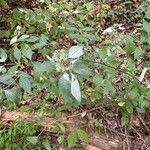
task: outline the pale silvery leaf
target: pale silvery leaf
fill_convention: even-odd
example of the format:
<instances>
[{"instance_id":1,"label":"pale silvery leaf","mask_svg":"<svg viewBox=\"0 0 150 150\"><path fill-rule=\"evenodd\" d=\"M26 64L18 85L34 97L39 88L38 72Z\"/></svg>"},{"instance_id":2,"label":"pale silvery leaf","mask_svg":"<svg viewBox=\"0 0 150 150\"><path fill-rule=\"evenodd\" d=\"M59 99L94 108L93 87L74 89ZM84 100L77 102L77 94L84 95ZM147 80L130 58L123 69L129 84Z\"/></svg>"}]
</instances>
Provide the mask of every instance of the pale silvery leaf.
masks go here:
<instances>
[{"instance_id":1,"label":"pale silvery leaf","mask_svg":"<svg viewBox=\"0 0 150 150\"><path fill-rule=\"evenodd\" d=\"M65 80L70 81L69 74L65 72L63 75L62 75Z\"/></svg>"},{"instance_id":2,"label":"pale silvery leaf","mask_svg":"<svg viewBox=\"0 0 150 150\"><path fill-rule=\"evenodd\" d=\"M50 57L47 55L46 56L49 61L55 62L54 61L51 57Z\"/></svg>"},{"instance_id":3,"label":"pale silvery leaf","mask_svg":"<svg viewBox=\"0 0 150 150\"><path fill-rule=\"evenodd\" d=\"M106 28L103 32L103 34L110 33L114 32L113 31L113 27L110 27Z\"/></svg>"},{"instance_id":4,"label":"pale silvery leaf","mask_svg":"<svg viewBox=\"0 0 150 150\"><path fill-rule=\"evenodd\" d=\"M69 50L69 58L73 59L77 59L78 58L82 55L83 55L83 46L72 46Z\"/></svg>"},{"instance_id":5,"label":"pale silvery leaf","mask_svg":"<svg viewBox=\"0 0 150 150\"><path fill-rule=\"evenodd\" d=\"M14 34L15 35L20 35L21 26L17 26L15 31Z\"/></svg>"},{"instance_id":6,"label":"pale silvery leaf","mask_svg":"<svg viewBox=\"0 0 150 150\"><path fill-rule=\"evenodd\" d=\"M76 10L72 12L74 13L72 14L77 14L81 12L82 11Z\"/></svg>"},{"instance_id":7,"label":"pale silvery leaf","mask_svg":"<svg viewBox=\"0 0 150 150\"><path fill-rule=\"evenodd\" d=\"M1 48L0 49L0 62L5 62L7 58L7 55L5 51Z\"/></svg>"},{"instance_id":8,"label":"pale silvery leaf","mask_svg":"<svg viewBox=\"0 0 150 150\"><path fill-rule=\"evenodd\" d=\"M71 64L73 64L78 60L76 59L72 59L70 60Z\"/></svg>"},{"instance_id":9,"label":"pale silvery leaf","mask_svg":"<svg viewBox=\"0 0 150 150\"><path fill-rule=\"evenodd\" d=\"M71 75L71 93L78 102L82 101L81 100L81 95L80 86L78 81L76 77L72 74Z\"/></svg>"},{"instance_id":10,"label":"pale silvery leaf","mask_svg":"<svg viewBox=\"0 0 150 150\"><path fill-rule=\"evenodd\" d=\"M17 35L13 37L10 41L10 45L14 44L17 40Z\"/></svg>"}]
</instances>

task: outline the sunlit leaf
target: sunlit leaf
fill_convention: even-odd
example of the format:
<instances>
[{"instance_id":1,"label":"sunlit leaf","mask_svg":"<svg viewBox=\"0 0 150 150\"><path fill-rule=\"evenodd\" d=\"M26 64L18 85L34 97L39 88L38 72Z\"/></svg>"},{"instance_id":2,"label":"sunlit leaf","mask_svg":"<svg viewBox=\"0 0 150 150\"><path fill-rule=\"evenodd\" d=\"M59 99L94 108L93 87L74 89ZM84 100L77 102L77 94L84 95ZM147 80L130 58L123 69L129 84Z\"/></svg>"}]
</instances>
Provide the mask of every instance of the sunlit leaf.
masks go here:
<instances>
[{"instance_id":1,"label":"sunlit leaf","mask_svg":"<svg viewBox=\"0 0 150 150\"><path fill-rule=\"evenodd\" d=\"M78 129L77 132L79 139L83 142L88 142L88 135L84 130Z\"/></svg>"},{"instance_id":2,"label":"sunlit leaf","mask_svg":"<svg viewBox=\"0 0 150 150\"><path fill-rule=\"evenodd\" d=\"M76 132L73 132L69 133L69 134L67 138L68 147L69 149L75 146L75 145L77 141L77 133Z\"/></svg>"},{"instance_id":3,"label":"sunlit leaf","mask_svg":"<svg viewBox=\"0 0 150 150\"><path fill-rule=\"evenodd\" d=\"M10 45L15 44L13 43L17 42L18 35L17 37L17 35L13 37L10 41Z\"/></svg>"},{"instance_id":4,"label":"sunlit leaf","mask_svg":"<svg viewBox=\"0 0 150 150\"><path fill-rule=\"evenodd\" d=\"M5 62L7 58L7 53L6 55L5 49L4 51L1 47L0 50L0 62Z\"/></svg>"},{"instance_id":5,"label":"sunlit leaf","mask_svg":"<svg viewBox=\"0 0 150 150\"><path fill-rule=\"evenodd\" d=\"M36 136L28 136L27 138L27 142L28 140L31 144L35 145L38 141L38 137Z\"/></svg>"},{"instance_id":6,"label":"sunlit leaf","mask_svg":"<svg viewBox=\"0 0 150 150\"><path fill-rule=\"evenodd\" d=\"M76 77L72 74L71 75L71 93L78 102L82 101L81 100L81 95L80 86L78 81Z\"/></svg>"},{"instance_id":7,"label":"sunlit leaf","mask_svg":"<svg viewBox=\"0 0 150 150\"><path fill-rule=\"evenodd\" d=\"M42 144L45 148L47 150L51 150L51 149L48 139L47 138L43 140Z\"/></svg>"},{"instance_id":8,"label":"sunlit leaf","mask_svg":"<svg viewBox=\"0 0 150 150\"><path fill-rule=\"evenodd\" d=\"M74 59L76 59L83 55L83 46L72 46L69 50L69 58Z\"/></svg>"}]
</instances>

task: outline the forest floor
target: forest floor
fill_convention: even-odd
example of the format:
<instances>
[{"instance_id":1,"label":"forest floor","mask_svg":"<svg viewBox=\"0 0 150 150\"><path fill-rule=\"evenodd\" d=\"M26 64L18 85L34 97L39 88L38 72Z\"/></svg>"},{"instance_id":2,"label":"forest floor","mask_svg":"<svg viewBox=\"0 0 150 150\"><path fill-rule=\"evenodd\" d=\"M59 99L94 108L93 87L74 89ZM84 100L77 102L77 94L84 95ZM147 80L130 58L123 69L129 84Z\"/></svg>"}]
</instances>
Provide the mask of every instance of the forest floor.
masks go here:
<instances>
[{"instance_id":1,"label":"forest floor","mask_svg":"<svg viewBox=\"0 0 150 150\"><path fill-rule=\"evenodd\" d=\"M150 150L150 110L148 109L143 113L134 112L130 117L129 124L130 125L122 126L120 122L121 114L118 108L109 104L105 105L101 105L97 104L89 106L82 108L77 108L71 111L67 111L63 112L56 117L52 117L54 116L48 112L46 112L42 115L42 119L43 119L42 123L38 121L40 115L36 112L31 113L22 111L20 108L26 106L34 109L38 103L41 104L41 102L38 102L38 97L35 96L21 102L19 108L15 110L8 110L5 106L1 108L0 121L4 124L8 124L15 121L20 118L27 121L31 122L38 127L39 132L39 136L46 134L52 135L54 140L52 144L54 150L59 148L59 144L56 140L61 133L58 133L52 130L56 123L60 123L64 125L67 133L79 128L83 129L87 132L89 136L89 141L87 145L81 142L77 143L76 149L97 150ZM11 1L10 6L11 10L16 5L16 1ZM133 31L132 26L129 25L126 29L128 33ZM53 101L55 106L60 105L59 98ZM140 60L143 65L147 60L146 55ZM114 83L119 82L121 75L114 79ZM149 78L150 74L146 73L141 80L144 80L144 78ZM1 24L0 29L4 28L6 27ZM105 26L112 24L108 21ZM5 44L5 41L1 41L1 45ZM125 54L117 54L121 57ZM24 5L27 5L29 8L28 4L24 2ZM113 0L111 3L115 3ZM138 5L138 2L135 3ZM132 7L136 7L135 5ZM123 22L124 20L120 21Z\"/></svg>"}]
</instances>

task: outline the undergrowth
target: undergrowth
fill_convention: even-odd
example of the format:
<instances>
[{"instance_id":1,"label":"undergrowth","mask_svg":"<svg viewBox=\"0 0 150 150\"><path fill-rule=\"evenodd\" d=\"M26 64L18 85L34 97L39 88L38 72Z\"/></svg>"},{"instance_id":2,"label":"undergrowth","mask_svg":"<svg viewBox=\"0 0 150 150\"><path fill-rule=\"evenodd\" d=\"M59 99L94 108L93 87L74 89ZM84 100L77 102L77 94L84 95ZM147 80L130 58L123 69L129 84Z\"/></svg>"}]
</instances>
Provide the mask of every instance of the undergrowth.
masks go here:
<instances>
[{"instance_id":1,"label":"undergrowth","mask_svg":"<svg viewBox=\"0 0 150 150\"><path fill-rule=\"evenodd\" d=\"M89 106L111 104L118 108L121 113L121 122L123 126L129 123L130 117L135 111L142 113L150 106L150 82L149 78L150 58L150 7L148 1L140 2L133 6L133 2L129 0L124 2L90 1L86 0L80 1L69 1L65 0L53 2L45 0L43 1L29 2L24 1L24 7L20 3L22 2L9 2L1 0L0 17L0 100L2 108L5 106L8 109L32 112L39 111L43 114L48 111L57 117L61 115L61 111L74 110L74 108L87 107ZM34 135L36 131L32 126L25 124L22 130L22 124L15 123L8 128L2 125L1 130L1 137L0 144L1 148L10 149L21 149L22 145L26 145L29 142L33 144L37 144L37 136ZM86 142L86 133L83 131L75 131L68 136L69 149L75 145L77 137ZM35 103L30 107L30 101ZM44 143L48 144L47 138Z\"/></svg>"}]
</instances>

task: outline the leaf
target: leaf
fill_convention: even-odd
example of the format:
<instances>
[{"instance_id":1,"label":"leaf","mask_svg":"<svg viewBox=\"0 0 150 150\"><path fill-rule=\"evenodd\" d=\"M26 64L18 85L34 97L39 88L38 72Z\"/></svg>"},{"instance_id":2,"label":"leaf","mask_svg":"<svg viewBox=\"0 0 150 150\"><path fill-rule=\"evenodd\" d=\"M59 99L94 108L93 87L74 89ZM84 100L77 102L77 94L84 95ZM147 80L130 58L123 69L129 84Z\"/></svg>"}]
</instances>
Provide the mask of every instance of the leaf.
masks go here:
<instances>
[{"instance_id":1,"label":"leaf","mask_svg":"<svg viewBox=\"0 0 150 150\"><path fill-rule=\"evenodd\" d=\"M126 103L126 108L127 112L132 114L133 112L133 107L131 103Z\"/></svg>"},{"instance_id":2,"label":"leaf","mask_svg":"<svg viewBox=\"0 0 150 150\"><path fill-rule=\"evenodd\" d=\"M150 19L150 10L148 9L145 13L145 17L148 19Z\"/></svg>"},{"instance_id":3,"label":"leaf","mask_svg":"<svg viewBox=\"0 0 150 150\"><path fill-rule=\"evenodd\" d=\"M60 135L57 139L57 141L60 143L58 144L63 144L65 139L65 136L64 135Z\"/></svg>"},{"instance_id":4,"label":"leaf","mask_svg":"<svg viewBox=\"0 0 150 150\"><path fill-rule=\"evenodd\" d=\"M68 73L64 73L60 78L58 84L59 88L59 92L61 96L62 96L64 100L68 100L69 97L71 97L71 93L70 88L71 90L70 80L67 74Z\"/></svg>"},{"instance_id":5,"label":"leaf","mask_svg":"<svg viewBox=\"0 0 150 150\"><path fill-rule=\"evenodd\" d=\"M33 49L41 49L48 44L44 42L39 41L41 42L39 42L33 45Z\"/></svg>"},{"instance_id":6,"label":"leaf","mask_svg":"<svg viewBox=\"0 0 150 150\"><path fill-rule=\"evenodd\" d=\"M15 81L12 77L12 75L4 74L2 75L0 75L0 83L9 84L15 83Z\"/></svg>"},{"instance_id":7,"label":"leaf","mask_svg":"<svg viewBox=\"0 0 150 150\"><path fill-rule=\"evenodd\" d=\"M150 102L146 100L144 100L141 104L141 108L143 109L144 108L148 108L150 106Z\"/></svg>"},{"instance_id":8,"label":"leaf","mask_svg":"<svg viewBox=\"0 0 150 150\"><path fill-rule=\"evenodd\" d=\"M137 47L134 52L134 59L138 59L140 57L142 53L142 49L139 47Z\"/></svg>"},{"instance_id":9,"label":"leaf","mask_svg":"<svg viewBox=\"0 0 150 150\"><path fill-rule=\"evenodd\" d=\"M150 23L145 20L143 22L143 28L149 35L150 33Z\"/></svg>"},{"instance_id":10,"label":"leaf","mask_svg":"<svg viewBox=\"0 0 150 150\"><path fill-rule=\"evenodd\" d=\"M23 44L22 48L22 52L23 56L24 56L29 59L31 60L33 52L32 51L29 45L27 44Z\"/></svg>"},{"instance_id":11,"label":"leaf","mask_svg":"<svg viewBox=\"0 0 150 150\"><path fill-rule=\"evenodd\" d=\"M72 132L68 135L67 139L68 147L69 149L75 146L75 145L77 141L77 133L76 132Z\"/></svg>"},{"instance_id":12,"label":"leaf","mask_svg":"<svg viewBox=\"0 0 150 150\"><path fill-rule=\"evenodd\" d=\"M28 140L31 144L35 145L38 141L38 137L36 136L28 136L27 138L27 142Z\"/></svg>"},{"instance_id":13,"label":"leaf","mask_svg":"<svg viewBox=\"0 0 150 150\"><path fill-rule=\"evenodd\" d=\"M129 57L126 68L130 71L133 72L135 71L136 67L135 66L135 62L130 58Z\"/></svg>"},{"instance_id":14,"label":"leaf","mask_svg":"<svg viewBox=\"0 0 150 150\"><path fill-rule=\"evenodd\" d=\"M35 36L31 36L25 40L28 42L29 42L33 43L37 41L38 39L39 41L39 37Z\"/></svg>"},{"instance_id":15,"label":"leaf","mask_svg":"<svg viewBox=\"0 0 150 150\"><path fill-rule=\"evenodd\" d=\"M72 46L69 50L69 58L73 59L77 59L78 58L82 55L83 55L83 46Z\"/></svg>"},{"instance_id":16,"label":"leaf","mask_svg":"<svg viewBox=\"0 0 150 150\"><path fill-rule=\"evenodd\" d=\"M18 62L19 61L20 61L22 55L21 54L20 50L16 47L14 49L14 56Z\"/></svg>"},{"instance_id":17,"label":"leaf","mask_svg":"<svg viewBox=\"0 0 150 150\"><path fill-rule=\"evenodd\" d=\"M15 102L16 101L21 100L22 94L21 96L21 91L18 89L6 89L8 90L4 90L5 95L7 99L7 100Z\"/></svg>"},{"instance_id":18,"label":"leaf","mask_svg":"<svg viewBox=\"0 0 150 150\"><path fill-rule=\"evenodd\" d=\"M5 7L3 8L8 8L8 4L7 4L6 0L0 0L0 6Z\"/></svg>"},{"instance_id":19,"label":"leaf","mask_svg":"<svg viewBox=\"0 0 150 150\"><path fill-rule=\"evenodd\" d=\"M17 42L17 38L18 36L17 35L13 37L10 41L10 45L15 44L13 43Z\"/></svg>"},{"instance_id":20,"label":"leaf","mask_svg":"<svg viewBox=\"0 0 150 150\"><path fill-rule=\"evenodd\" d=\"M129 120L129 116L123 115L121 119L121 123L123 127L125 125L128 124Z\"/></svg>"},{"instance_id":21,"label":"leaf","mask_svg":"<svg viewBox=\"0 0 150 150\"><path fill-rule=\"evenodd\" d=\"M6 55L5 49L4 51L1 47L0 50L0 62L5 62L7 58L7 53Z\"/></svg>"},{"instance_id":22,"label":"leaf","mask_svg":"<svg viewBox=\"0 0 150 150\"><path fill-rule=\"evenodd\" d=\"M100 49L99 50L99 56L104 62L107 57L107 50L103 48L102 48Z\"/></svg>"},{"instance_id":23,"label":"leaf","mask_svg":"<svg viewBox=\"0 0 150 150\"><path fill-rule=\"evenodd\" d=\"M96 74L93 78L93 85L96 87L100 87L102 84L103 80L102 76L101 76L98 74Z\"/></svg>"},{"instance_id":24,"label":"leaf","mask_svg":"<svg viewBox=\"0 0 150 150\"><path fill-rule=\"evenodd\" d=\"M76 62L73 66L73 71L83 76L83 77L87 77L91 75L92 73L90 69L89 69L87 65L86 65L81 62Z\"/></svg>"},{"instance_id":25,"label":"leaf","mask_svg":"<svg viewBox=\"0 0 150 150\"><path fill-rule=\"evenodd\" d=\"M26 41L26 39L27 39L31 36L27 35L21 35L18 39L18 41Z\"/></svg>"},{"instance_id":26,"label":"leaf","mask_svg":"<svg viewBox=\"0 0 150 150\"><path fill-rule=\"evenodd\" d=\"M71 75L71 93L78 102L82 101L81 100L81 95L79 83L76 77L72 74Z\"/></svg>"},{"instance_id":27,"label":"leaf","mask_svg":"<svg viewBox=\"0 0 150 150\"><path fill-rule=\"evenodd\" d=\"M84 130L78 129L77 132L79 139L83 142L87 143L88 141L88 135Z\"/></svg>"},{"instance_id":28,"label":"leaf","mask_svg":"<svg viewBox=\"0 0 150 150\"><path fill-rule=\"evenodd\" d=\"M0 73L4 71L5 69L5 67L4 66L0 66Z\"/></svg>"},{"instance_id":29,"label":"leaf","mask_svg":"<svg viewBox=\"0 0 150 150\"><path fill-rule=\"evenodd\" d=\"M126 104L125 103L124 101L120 101L119 103L118 101L118 106L122 107Z\"/></svg>"},{"instance_id":30,"label":"leaf","mask_svg":"<svg viewBox=\"0 0 150 150\"><path fill-rule=\"evenodd\" d=\"M30 81L27 77L21 76L19 80L19 84L21 88L23 88L26 92L30 93L28 92L31 92L31 85Z\"/></svg>"},{"instance_id":31,"label":"leaf","mask_svg":"<svg viewBox=\"0 0 150 150\"><path fill-rule=\"evenodd\" d=\"M45 148L47 150L51 150L51 149L48 139L47 138L43 140L42 144Z\"/></svg>"},{"instance_id":32,"label":"leaf","mask_svg":"<svg viewBox=\"0 0 150 150\"><path fill-rule=\"evenodd\" d=\"M133 37L131 36L126 36L125 40L126 38L126 43L125 50L128 52L126 53L132 54L134 51L136 47L134 41Z\"/></svg>"},{"instance_id":33,"label":"leaf","mask_svg":"<svg viewBox=\"0 0 150 150\"><path fill-rule=\"evenodd\" d=\"M34 71L37 73L45 73L43 72L51 73L55 71L55 64L53 62L49 61L44 61L43 63L39 63L39 62L34 63Z\"/></svg>"}]
</instances>

